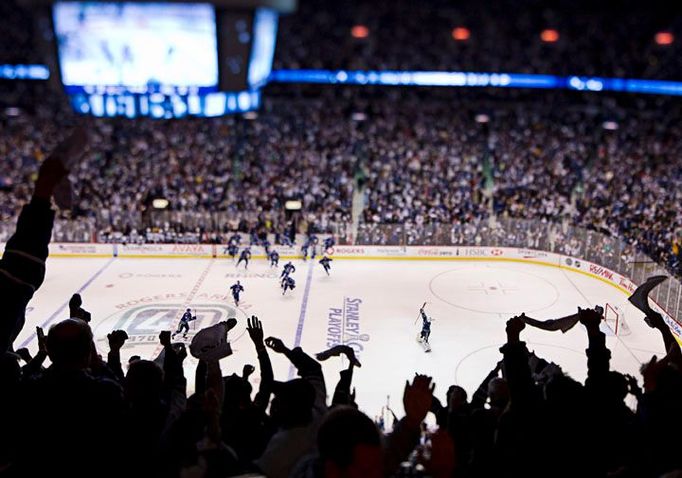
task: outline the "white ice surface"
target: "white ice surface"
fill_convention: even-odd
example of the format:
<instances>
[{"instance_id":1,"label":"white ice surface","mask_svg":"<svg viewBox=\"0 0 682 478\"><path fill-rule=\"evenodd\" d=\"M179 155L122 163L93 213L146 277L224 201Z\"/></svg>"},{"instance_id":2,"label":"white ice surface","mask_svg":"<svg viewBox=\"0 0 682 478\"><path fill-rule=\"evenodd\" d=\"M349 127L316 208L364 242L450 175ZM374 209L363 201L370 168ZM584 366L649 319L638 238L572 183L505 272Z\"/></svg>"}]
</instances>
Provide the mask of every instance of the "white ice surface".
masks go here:
<instances>
[{"instance_id":1,"label":"white ice surface","mask_svg":"<svg viewBox=\"0 0 682 478\"><path fill-rule=\"evenodd\" d=\"M613 354L612 368L639 377L639 365L655 354L665 353L659 335L643 323L641 314L625 301L626 295L605 283L579 273L548 266L514 263L486 262L334 260L329 278L317 262L295 261L297 289L282 296L278 278L280 269L272 269L262 260L252 261L248 271L237 270L232 260L184 259L54 259L48 260L46 281L29 305L26 325L14 347L26 344L35 353L35 325L50 325L69 316L66 303L73 292L81 290L85 308L91 312L99 352L106 358L106 334L117 327L127 330L131 338L122 352L124 366L131 354L153 359L159 352L157 332L177 327L177 310L188 303L199 315L195 329L235 315L240 323L230 336L235 354L221 362L224 374L240 373L245 363L257 364L255 351L245 331L246 317L255 314L263 321L266 336L280 337L290 348L298 343L311 355L323 350L338 337L339 321L346 326L343 339L363 348L358 354L363 367L355 370L353 381L360 407L371 416L376 416L388 399L397 414L402 413L401 393L406 380L417 372L433 375L437 394L442 400L449 385L458 383L471 394L500 358L499 348L505 340L505 320L521 312L538 319L556 318L574 313L577 308L611 303L623 306L630 335L606 337ZM585 380L587 338L581 325L566 333L525 329L523 338L538 355L555 362L577 380ZM431 352L427 354L415 339L419 331L418 308L427 301L427 313L436 319L432 325ZM323 363L330 401L340 371L347 363L338 357ZM276 380L287 380L293 372L286 358L271 352ZM243 302L235 311L227 288L238 279L244 284ZM194 361L188 360L186 371L191 392L193 388ZM352 314L352 303L359 303L356 321ZM255 389L258 383L258 371L251 377ZM337 318L337 323L330 323L330 314Z\"/></svg>"}]
</instances>

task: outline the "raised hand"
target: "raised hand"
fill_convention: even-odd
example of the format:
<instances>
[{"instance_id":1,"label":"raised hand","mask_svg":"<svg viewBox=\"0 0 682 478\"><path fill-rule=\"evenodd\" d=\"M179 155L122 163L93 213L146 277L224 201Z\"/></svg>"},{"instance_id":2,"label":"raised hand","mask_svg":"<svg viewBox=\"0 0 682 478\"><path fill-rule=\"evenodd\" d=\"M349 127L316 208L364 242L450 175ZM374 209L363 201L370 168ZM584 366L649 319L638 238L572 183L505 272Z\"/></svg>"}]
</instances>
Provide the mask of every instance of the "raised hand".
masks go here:
<instances>
[{"instance_id":1,"label":"raised hand","mask_svg":"<svg viewBox=\"0 0 682 478\"><path fill-rule=\"evenodd\" d=\"M32 356L27 348L23 347L16 350L15 352L22 360L28 364L32 360Z\"/></svg>"},{"instance_id":2,"label":"raised hand","mask_svg":"<svg viewBox=\"0 0 682 478\"><path fill-rule=\"evenodd\" d=\"M406 420L409 425L413 427L419 427L429 411L431 407L433 399L433 392L435 388L435 384L431 384L432 378L428 376L424 375L415 374L412 384L406 381L403 398L403 403L406 414Z\"/></svg>"},{"instance_id":3,"label":"raised hand","mask_svg":"<svg viewBox=\"0 0 682 478\"><path fill-rule=\"evenodd\" d=\"M76 128L73 132L70 137L58 145L52 153L41 165L36 183L34 195L41 198L48 199L52 196L57 186L67 175L74 162L79 159L85 150L87 143L87 134L83 128Z\"/></svg>"},{"instance_id":4,"label":"raised hand","mask_svg":"<svg viewBox=\"0 0 682 478\"><path fill-rule=\"evenodd\" d=\"M590 331L598 330L600 324L603 319L602 315L596 311L592 309L584 309L578 308L578 314L580 323L586 327Z\"/></svg>"},{"instance_id":5,"label":"raised hand","mask_svg":"<svg viewBox=\"0 0 682 478\"><path fill-rule=\"evenodd\" d=\"M36 333L38 341L39 354L40 353L42 353L47 354L48 350L47 349L47 342L46 337L42 328L38 326L36 328Z\"/></svg>"},{"instance_id":6,"label":"raised hand","mask_svg":"<svg viewBox=\"0 0 682 478\"><path fill-rule=\"evenodd\" d=\"M520 332L527 326L520 316L515 316L508 320L506 324L506 330L508 342L519 342Z\"/></svg>"},{"instance_id":7,"label":"raised hand","mask_svg":"<svg viewBox=\"0 0 682 478\"><path fill-rule=\"evenodd\" d=\"M250 364L246 364L243 368L242 376L244 379L248 379L250 375L251 375L255 372L255 368L254 366Z\"/></svg>"},{"instance_id":8,"label":"raised hand","mask_svg":"<svg viewBox=\"0 0 682 478\"><path fill-rule=\"evenodd\" d=\"M252 341L257 347L263 345L264 331L263 333L262 323L254 314L247 322L247 331Z\"/></svg>"},{"instance_id":9,"label":"raised hand","mask_svg":"<svg viewBox=\"0 0 682 478\"><path fill-rule=\"evenodd\" d=\"M265 340L265 344L274 351L278 353L285 353L289 350L280 339L274 337L270 337Z\"/></svg>"},{"instance_id":10,"label":"raised hand","mask_svg":"<svg viewBox=\"0 0 682 478\"><path fill-rule=\"evenodd\" d=\"M125 341L129 338L127 333L122 330L115 330L107 335L109 346L111 351L119 351L125 343Z\"/></svg>"}]
</instances>

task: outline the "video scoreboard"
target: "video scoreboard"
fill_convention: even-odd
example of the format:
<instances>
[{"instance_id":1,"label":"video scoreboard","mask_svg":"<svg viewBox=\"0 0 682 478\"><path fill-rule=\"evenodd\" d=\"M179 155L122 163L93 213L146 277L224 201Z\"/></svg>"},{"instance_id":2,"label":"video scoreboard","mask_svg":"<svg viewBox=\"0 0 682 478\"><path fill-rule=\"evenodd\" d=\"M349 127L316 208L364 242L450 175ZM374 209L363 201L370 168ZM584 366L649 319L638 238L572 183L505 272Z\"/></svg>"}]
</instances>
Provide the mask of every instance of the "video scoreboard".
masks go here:
<instances>
[{"instance_id":1,"label":"video scoreboard","mask_svg":"<svg viewBox=\"0 0 682 478\"><path fill-rule=\"evenodd\" d=\"M61 80L75 110L80 113L98 116L147 116L166 118L188 116L213 116L253 110L260 105L260 90L270 75L276 42L278 15L276 11L264 8L238 10L217 8L208 3L74 2L55 2L52 12Z\"/></svg>"}]
</instances>

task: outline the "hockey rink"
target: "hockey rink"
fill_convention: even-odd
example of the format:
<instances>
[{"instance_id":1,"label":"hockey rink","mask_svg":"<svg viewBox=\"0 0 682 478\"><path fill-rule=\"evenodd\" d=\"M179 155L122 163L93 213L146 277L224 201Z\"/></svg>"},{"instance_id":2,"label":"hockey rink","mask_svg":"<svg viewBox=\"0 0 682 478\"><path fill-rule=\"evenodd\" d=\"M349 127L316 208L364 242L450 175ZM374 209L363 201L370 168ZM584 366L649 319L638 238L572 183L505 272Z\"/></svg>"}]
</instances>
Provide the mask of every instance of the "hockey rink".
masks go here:
<instances>
[{"instance_id":1,"label":"hockey rink","mask_svg":"<svg viewBox=\"0 0 682 478\"><path fill-rule=\"evenodd\" d=\"M194 331L230 317L237 317L239 324L229 335L234 354L221 362L223 374L240 373L246 363L257 365L256 354L245 329L247 316L256 315L262 320L266 336L280 337L289 348L299 345L311 355L338 343L348 343L357 350L362 367L355 370L353 382L361 409L375 418L388 402L399 416L402 412L402 389L415 372L431 375L436 383L436 395L443 401L448 385L459 384L471 395L501 357L499 348L505 341L505 321L510 317L524 312L530 317L543 320L570 315L580 307L610 304L620 307L626 324L617 337L605 326L607 343L613 354L612 368L640 377L639 366L654 354L665 355L659 334L644 324L642 314L627 303L625 293L591 276L556 267L511 262L467 261L334 260L330 277L316 261L294 261L296 289L283 296L279 284L280 269L270 268L264 259L253 259L247 272L229 259L83 258L50 258L46 280L29 305L26 325L14 346L36 351L35 325L46 327L68 317L68 300L73 292L81 292L84 308L92 313L92 326L100 353L106 358L108 333L116 329L126 330L130 338L122 352L123 368L132 354L152 359L159 355L158 332L176 329L180 311L189 306L198 317L186 341L187 345ZM565 334L526 328L521 336L538 355L556 363L577 380L585 380L587 336L581 324ZM421 325L417 311L425 301L427 313L433 317L430 354L416 341ZM333 357L323 364L330 399L345 360ZM286 358L270 351L276 380L287 380L295 375ZM245 289L239 308L235 308L227 289L238 279ZM189 356L186 365L190 392L193 388L195 362ZM258 370L251 378L255 389L258 384Z\"/></svg>"}]
</instances>

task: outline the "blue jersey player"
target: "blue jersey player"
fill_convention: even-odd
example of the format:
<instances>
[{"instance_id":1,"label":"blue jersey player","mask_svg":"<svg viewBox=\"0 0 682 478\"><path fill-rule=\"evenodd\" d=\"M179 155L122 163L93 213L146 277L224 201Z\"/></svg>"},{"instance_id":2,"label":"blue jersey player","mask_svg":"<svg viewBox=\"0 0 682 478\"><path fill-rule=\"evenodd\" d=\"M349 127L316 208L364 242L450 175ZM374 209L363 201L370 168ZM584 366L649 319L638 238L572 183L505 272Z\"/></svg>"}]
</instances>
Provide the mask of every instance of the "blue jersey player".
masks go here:
<instances>
[{"instance_id":1,"label":"blue jersey player","mask_svg":"<svg viewBox=\"0 0 682 478\"><path fill-rule=\"evenodd\" d=\"M309 243L311 247L311 258L314 260L317 254L317 247L319 240L317 236L313 234L309 238Z\"/></svg>"},{"instance_id":2,"label":"blue jersey player","mask_svg":"<svg viewBox=\"0 0 682 478\"><path fill-rule=\"evenodd\" d=\"M335 241L333 237L332 236L328 236L330 237L325 238L323 242L324 251L326 252L326 251L330 249L335 245Z\"/></svg>"},{"instance_id":3,"label":"blue jersey player","mask_svg":"<svg viewBox=\"0 0 682 478\"><path fill-rule=\"evenodd\" d=\"M423 309L424 308L420 309L420 313L422 320L422 327L419 339L418 340L423 343L428 344L428 342L431 330L431 323L433 319L427 316Z\"/></svg>"},{"instance_id":4,"label":"blue jersey player","mask_svg":"<svg viewBox=\"0 0 682 478\"><path fill-rule=\"evenodd\" d=\"M281 234L280 237L280 244L284 246L293 247L294 244L293 243L290 237L286 234Z\"/></svg>"},{"instance_id":5,"label":"blue jersey player","mask_svg":"<svg viewBox=\"0 0 682 478\"><path fill-rule=\"evenodd\" d=\"M266 238L261 243L261 245L264 249L266 256L269 256L270 254L270 249L271 245L270 241Z\"/></svg>"},{"instance_id":6,"label":"blue jersey player","mask_svg":"<svg viewBox=\"0 0 682 478\"><path fill-rule=\"evenodd\" d=\"M284 265L283 270L280 277L283 278L287 277L296 270L294 265L290 262L288 262L288 263Z\"/></svg>"},{"instance_id":7,"label":"blue jersey player","mask_svg":"<svg viewBox=\"0 0 682 478\"><path fill-rule=\"evenodd\" d=\"M228 244L233 245L239 246L241 242L241 235L237 233L234 233L229 239Z\"/></svg>"},{"instance_id":8,"label":"blue jersey player","mask_svg":"<svg viewBox=\"0 0 682 478\"><path fill-rule=\"evenodd\" d=\"M329 275L330 267L330 262L333 260L325 255L319 262L323 267L328 276Z\"/></svg>"},{"instance_id":9,"label":"blue jersey player","mask_svg":"<svg viewBox=\"0 0 682 478\"><path fill-rule=\"evenodd\" d=\"M306 261L308 257L309 242L306 240L302 246L301 249L302 257L304 261Z\"/></svg>"},{"instance_id":10,"label":"blue jersey player","mask_svg":"<svg viewBox=\"0 0 682 478\"><path fill-rule=\"evenodd\" d=\"M191 311L188 307L185 312L181 318L176 332L171 335L173 339L178 333L183 332L183 338L186 338L187 334L189 330L189 322L195 320L196 320L196 316L192 316Z\"/></svg>"},{"instance_id":11,"label":"blue jersey player","mask_svg":"<svg viewBox=\"0 0 682 478\"><path fill-rule=\"evenodd\" d=\"M236 265L237 268L241 262L244 261L245 263L245 269L248 269L248 264L251 257L250 247L246 247L241 253L239 259Z\"/></svg>"},{"instance_id":12,"label":"blue jersey player","mask_svg":"<svg viewBox=\"0 0 682 478\"><path fill-rule=\"evenodd\" d=\"M244 287L241 285L239 281L238 281L230 287L233 298L235 302L235 305L238 306L239 304L240 297L240 293L244 291Z\"/></svg>"},{"instance_id":13,"label":"blue jersey player","mask_svg":"<svg viewBox=\"0 0 682 478\"><path fill-rule=\"evenodd\" d=\"M229 243L226 249L228 253L234 262L234 258L235 259L239 249L237 244L233 243Z\"/></svg>"},{"instance_id":14,"label":"blue jersey player","mask_svg":"<svg viewBox=\"0 0 682 478\"><path fill-rule=\"evenodd\" d=\"M287 290L293 290L295 287L295 280L291 277L287 275L282 279L281 286L283 290L282 295L284 295Z\"/></svg>"},{"instance_id":15,"label":"blue jersey player","mask_svg":"<svg viewBox=\"0 0 682 478\"><path fill-rule=\"evenodd\" d=\"M279 253L275 250L274 250L269 253L270 265L272 267L278 267L279 257L280 259Z\"/></svg>"}]
</instances>

